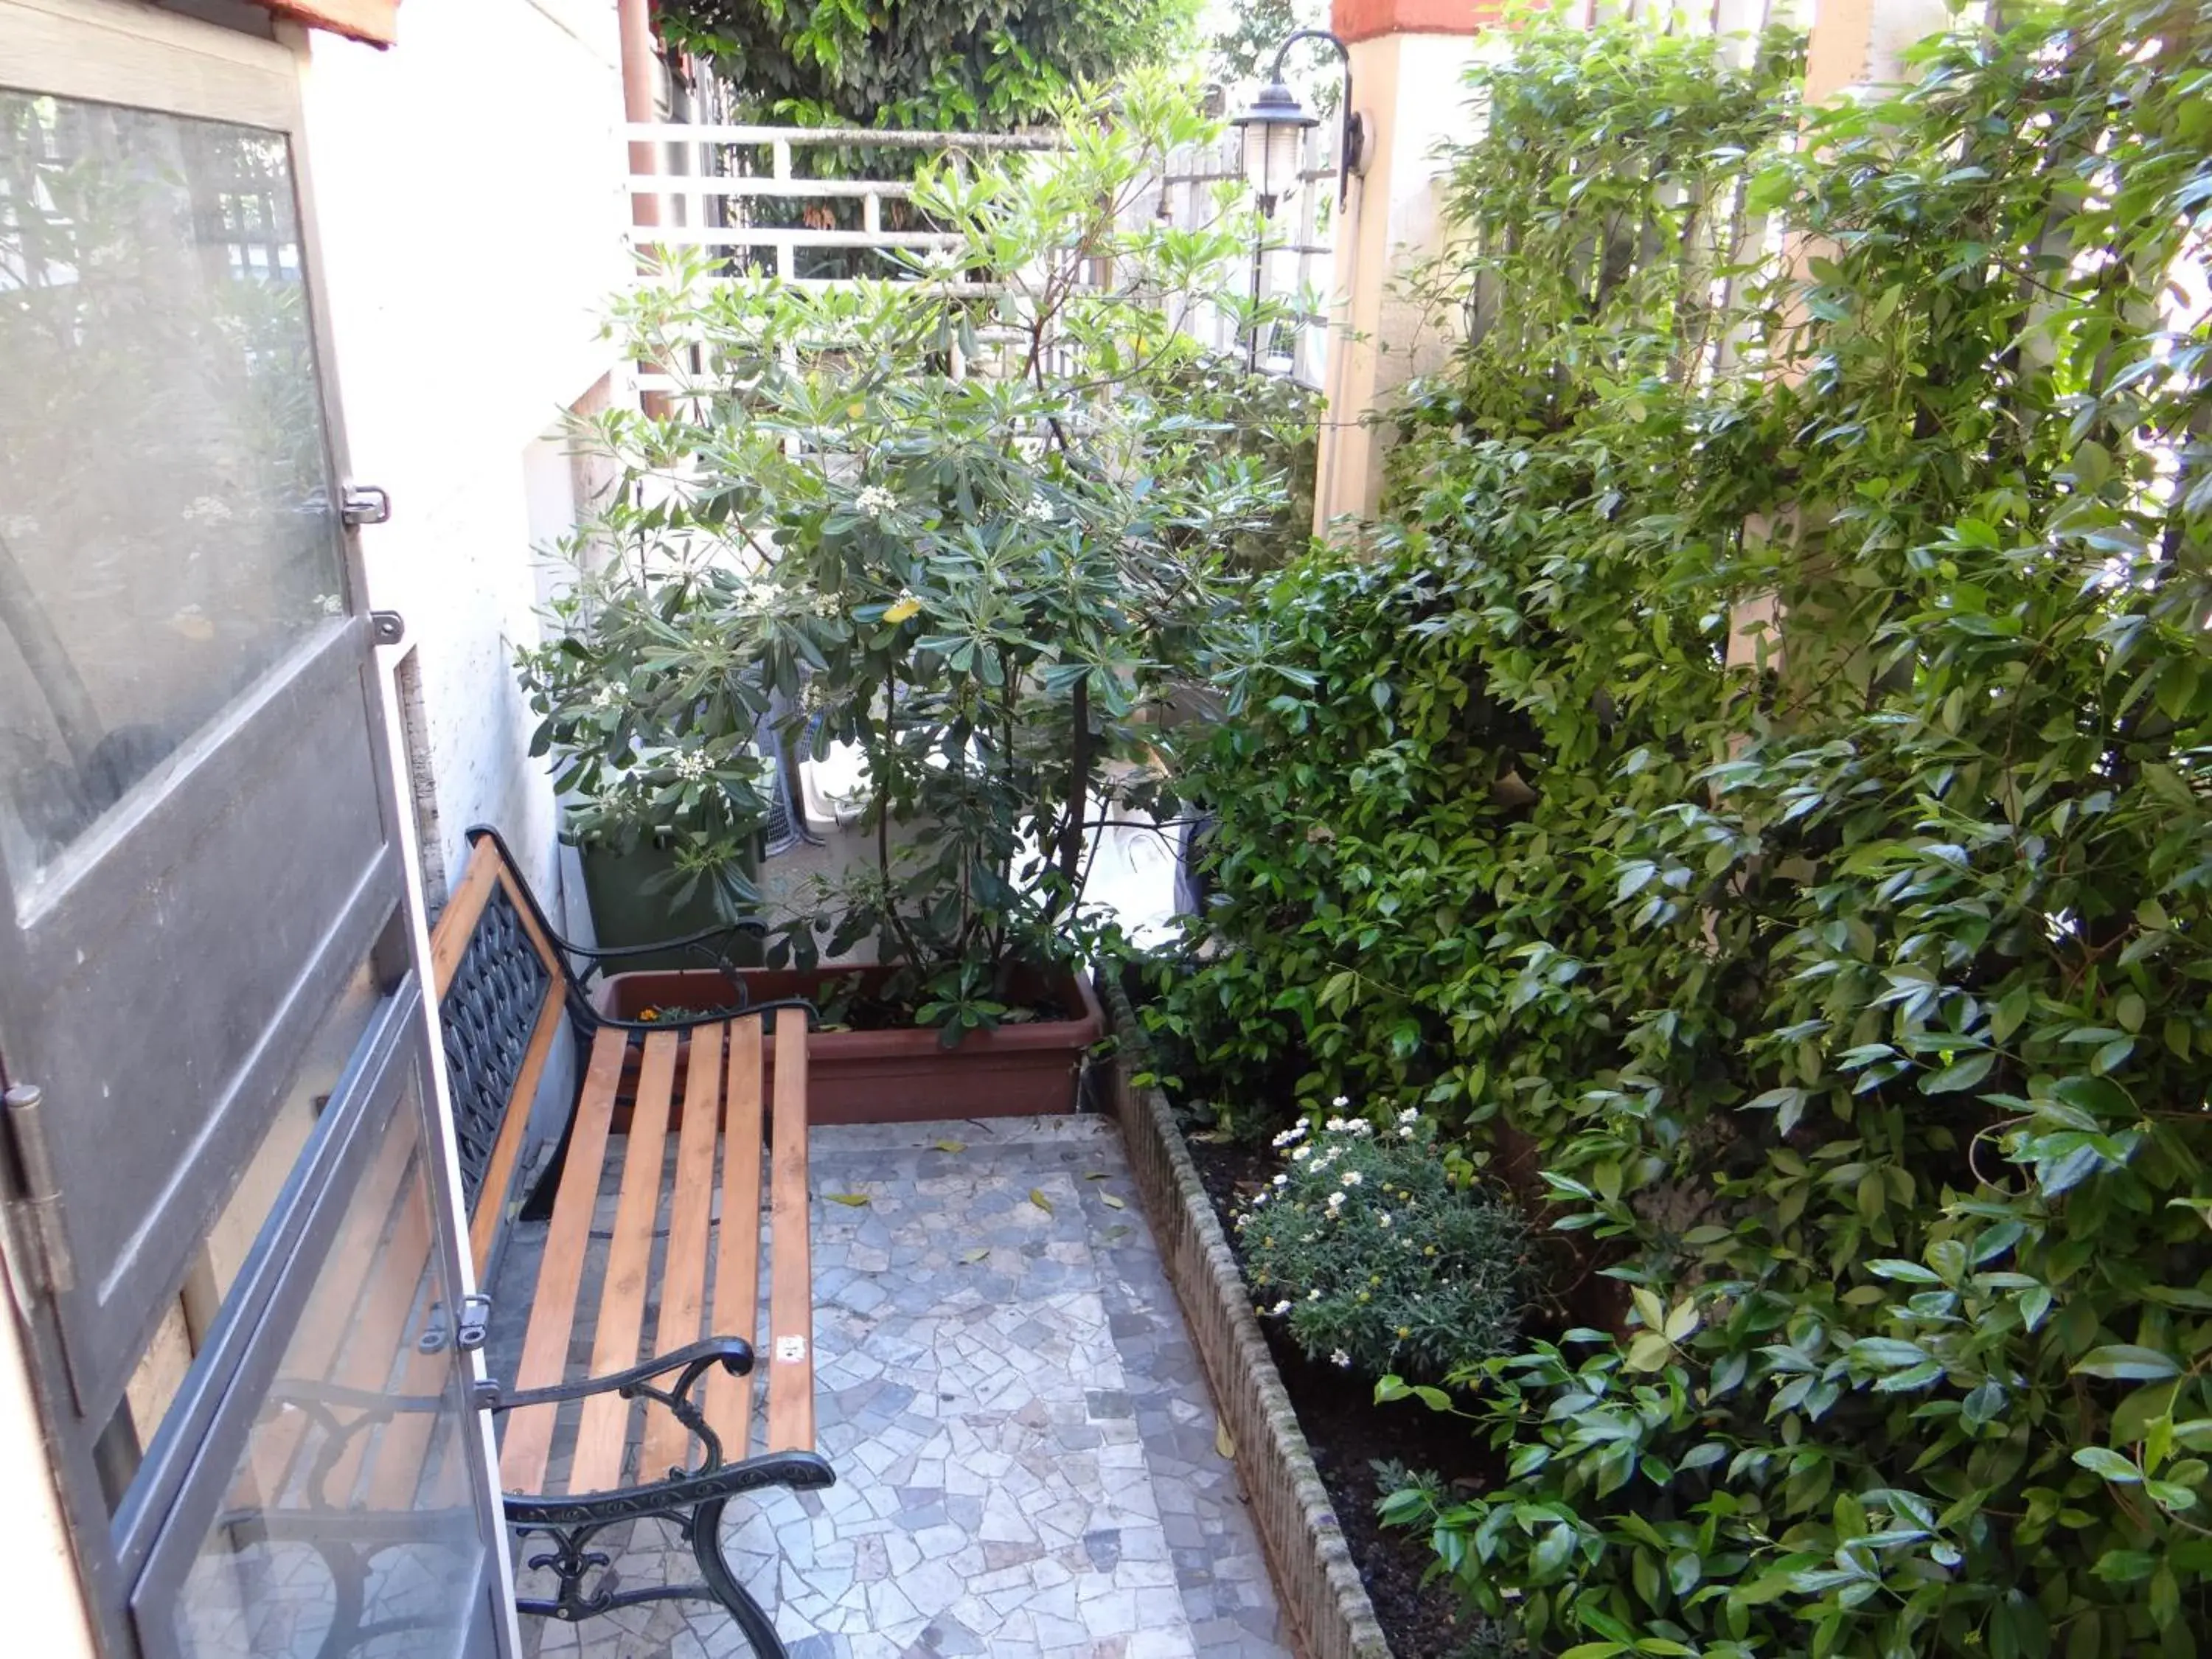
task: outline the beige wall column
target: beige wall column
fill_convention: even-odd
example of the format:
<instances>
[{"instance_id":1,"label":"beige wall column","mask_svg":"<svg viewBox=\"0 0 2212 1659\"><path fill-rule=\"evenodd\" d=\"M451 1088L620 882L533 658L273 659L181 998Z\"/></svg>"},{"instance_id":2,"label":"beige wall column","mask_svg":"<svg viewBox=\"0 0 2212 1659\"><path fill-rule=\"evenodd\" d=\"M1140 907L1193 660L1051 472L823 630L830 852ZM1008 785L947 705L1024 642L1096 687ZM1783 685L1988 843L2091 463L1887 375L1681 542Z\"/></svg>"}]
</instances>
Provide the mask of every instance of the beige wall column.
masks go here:
<instances>
[{"instance_id":1,"label":"beige wall column","mask_svg":"<svg viewBox=\"0 0 2212 1659\"><path fill-rule=\"evenodd\" d=\"M1467 95L1460 80L1473 55L1476 31L1496 19L1498 0L1334 0L1331 27L1349 47L1356 108L1367 126L1364 175L1355 178L1335 237L1330 329L1324 387L1327 404L1318 453L1315 527L1322 534L1340 517L1370 518L1379 502L1384 434L1359 423L1381 395L1443 358L1451 340L1393 290L1394 274L1405 262L1436 250L1443 231L1439 186L1443 165L1431 153L1440 139L1465 133Z\"/></svg>"},{"instance_id":2,"label":"beige wall column","mask_svg":"<svg viewBox=\"0 0 2212 1659\"><path fill-rule=\"evenodd\" d=\"M1802 104L1809 110L1838 98L1893 85L1904 80L1903 55L1910 46L1947 27L1949 13L1944 0L1816 0L1808 38ZM1784 619L1778 597L1767 592L1741 602L1733 611L1726 656L1729 667L1782 670L1784 653ZM1785 228L1784 256L1791 270L1802 277L1807 261L1820 251L1814 239ZM1794 510L1779 524L1758 516L1747 524L1747 537L1756 543L1780 535L1794 539L1800 531ZM1790 315L1801 317L1793 297ZM1795 374L1794 363L1782 372Z\"/></svg>"}]
</instances>

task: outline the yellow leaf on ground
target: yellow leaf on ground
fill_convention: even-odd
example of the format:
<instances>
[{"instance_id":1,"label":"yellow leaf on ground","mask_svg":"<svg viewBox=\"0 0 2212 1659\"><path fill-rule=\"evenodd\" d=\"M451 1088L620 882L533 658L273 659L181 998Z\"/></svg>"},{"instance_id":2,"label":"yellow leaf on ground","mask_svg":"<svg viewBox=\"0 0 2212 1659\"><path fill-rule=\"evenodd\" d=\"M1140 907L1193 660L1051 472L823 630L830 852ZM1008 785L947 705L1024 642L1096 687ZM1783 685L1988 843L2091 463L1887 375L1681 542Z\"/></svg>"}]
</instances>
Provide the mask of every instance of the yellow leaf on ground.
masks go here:
<instances>
[{"instance_id":1,"label":"yellow leaf on ground","mask_svg":"<svg viewBox=\"0 0 2212 1659\"><path fill-rule=\"evenodd\" d=\"M941 1139L933 1143L935 1149L948 1154L959 1153L966 1149L966 1143L957 1139Z\"/></svg>"},{"instance_id":2,"label":"yellow leaf on ground","mask_svg":"<svg viewBox=\"0 0 2212 1659\"><path fill-rule=\"evenodd\" d=\"M991 1254L990 1247L978 1247L964 1252L962 1257L963 1262L972 1265L985 1259Z\"/></svg>"},{"instance_id":3,"label":"yellow leaf on ground","mask_svg":"<svg viewBox=\"0 0 2212 1659\"><path fill-rule=\"evenodd\" d=\"M1048 1214L1053 1213L1054 1207L1041 1188L1032 1188L1029 1194L1029 1200L1035 1206Z\"/></svg>"},{"instance_id":4,"label":"yellow leaf on ground","mask_svg":"<svg viewBox=\"0 0 2212 1659\"><path fill-rule=\"evenodd\" d=\"M1217 1451L1224 1460L1234 1460L1236 1454L1235 1443L1224 1423L1218 1421L1215 1444Z\"/></svg>"},{"instance_id":5,"label":"yellow leaf on ground","mask_svg":"<svg viewBox=\"0 0 2212 1659\"><path fill-rule=\"evenodd\" d=\"M866 1195L860 1194L843 1193L826 1194L830 1201L850 1207L866 1206L870 1201Z\"/></svg>"},{"instance_id":6,"label":"yellow leaf on ground","mask_svg":"<svg viewBox=\"0 0 2212 1659\"><path fill-rule=\"evenodd\" d=\"M1126 1207L1124 1200L1115 1194L1109 1192L1102 1194L1102 1199L1104 1204L1112 1208L1119 1210Z\"/></svg>"}]
</instances>

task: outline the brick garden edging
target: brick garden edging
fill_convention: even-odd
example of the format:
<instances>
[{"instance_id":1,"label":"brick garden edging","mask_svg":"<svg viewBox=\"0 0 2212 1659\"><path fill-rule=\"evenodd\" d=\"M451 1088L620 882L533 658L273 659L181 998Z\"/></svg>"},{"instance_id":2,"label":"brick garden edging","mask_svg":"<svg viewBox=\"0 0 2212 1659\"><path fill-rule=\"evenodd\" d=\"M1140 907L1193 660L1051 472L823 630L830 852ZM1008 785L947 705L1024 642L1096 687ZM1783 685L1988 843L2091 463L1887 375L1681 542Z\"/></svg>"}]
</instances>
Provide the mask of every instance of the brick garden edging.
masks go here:
<instances>
[{"instance_id":1,"label":"brick garden edging","mask_svg":"<svg viewBox=\"0 0 2212 1659\"><path fill-rule=\"evenodd\" d=\"M1240 1270L1162 1091L1133 1085L1144 1041L1123 989L1109 979L1104 995L1120 1047L1110 1068L1111 1109L1120 1122L1127 1153L1170 1281L1184 1311L1224 1423L1234 1441L1239 1472L1288 1617L1309 1659L1390 1659L1392 1656L1255 1316Z\"/></svg>"}]
</instances>

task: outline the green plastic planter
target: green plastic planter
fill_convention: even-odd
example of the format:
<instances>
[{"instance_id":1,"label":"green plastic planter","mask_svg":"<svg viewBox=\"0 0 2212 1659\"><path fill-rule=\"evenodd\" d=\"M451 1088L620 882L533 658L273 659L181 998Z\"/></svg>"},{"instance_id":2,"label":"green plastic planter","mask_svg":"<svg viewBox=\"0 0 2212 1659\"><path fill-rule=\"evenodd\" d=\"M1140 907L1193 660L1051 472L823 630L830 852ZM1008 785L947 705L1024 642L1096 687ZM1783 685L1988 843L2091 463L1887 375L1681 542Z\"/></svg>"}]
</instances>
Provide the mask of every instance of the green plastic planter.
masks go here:
<instances>
[{"instance_id":1,"label":"green plastic planter","mask_svg":"<svg viewBox=\"0 0 2212 1659\"><path fill-rule=\"evenodd\" d=\"M666 891L654 890L655 879L674 870L674 855L662 846L648 843L628 853L585 843L578 848L597 943L602 946L642 945L694 933L729 921L703 884L680 904ZM678 951L648 953L608 965L613 971L668 971L709 965L696 951ZM733 966L757 966L761 959L757 939L744 934L727 945ZM758 875L757 853L749 862L747 875Z\"/></svg>"}]
</instances>

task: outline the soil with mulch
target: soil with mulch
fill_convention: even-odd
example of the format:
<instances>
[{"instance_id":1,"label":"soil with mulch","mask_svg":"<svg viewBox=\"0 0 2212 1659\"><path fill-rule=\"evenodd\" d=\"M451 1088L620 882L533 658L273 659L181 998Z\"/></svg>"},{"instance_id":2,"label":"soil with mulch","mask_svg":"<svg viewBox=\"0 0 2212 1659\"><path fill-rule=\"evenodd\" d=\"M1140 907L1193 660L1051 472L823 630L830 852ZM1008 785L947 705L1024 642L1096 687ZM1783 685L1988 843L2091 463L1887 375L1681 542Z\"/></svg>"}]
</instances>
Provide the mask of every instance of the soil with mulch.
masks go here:
<instances>
[{"instance_id":1,"label":"soil with mulch","mask_svg":"<svg viewBox=\"0 0 2212 1659\"><path fill-rule=\"evenodd\" d=\"M1413 1401L1376 1405L1371 1382L1306 1358L1275 1320L1260 1322L1353 1558L1396 1659L1449 1659L1468 1639L1468 1620L1450 1586L1440 1581L1424 1584L1424 1575L1436 1559L1424 1534L1383 1527L1375 1511L1384 1488L1374 1465L1384 1462L1436 1473L1448 1483L1480 1490L1496 1480L1498 1463L1465 1421L1436 1414ZM1263 1186L1278 1165L1273 1156L1252 1148L1192 1139L1188 1143L1203 1182L1234 1248L1233 1200Z\"/></svg>"}]
</instances>

